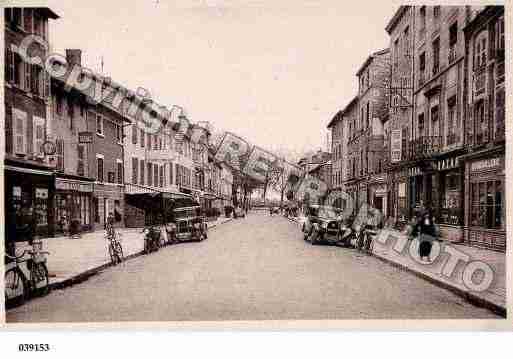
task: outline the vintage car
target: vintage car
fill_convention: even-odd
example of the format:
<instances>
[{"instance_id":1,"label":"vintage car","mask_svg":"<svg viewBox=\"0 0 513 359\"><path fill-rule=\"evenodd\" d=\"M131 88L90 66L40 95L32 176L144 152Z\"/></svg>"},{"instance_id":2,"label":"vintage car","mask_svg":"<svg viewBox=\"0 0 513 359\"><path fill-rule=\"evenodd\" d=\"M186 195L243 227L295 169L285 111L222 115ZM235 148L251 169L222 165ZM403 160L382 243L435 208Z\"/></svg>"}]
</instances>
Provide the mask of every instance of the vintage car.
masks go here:
<instances>
[{"instance_id":1,"label":"vintage car","mask_svg":"<svg viewBox=\"0 0 513 359\"><path fill-rule=\"evenodd\" d=\"M207 238L208 228L201 210L201 206L179 207L173 209L174 234L168 235L173 237L172 242L197 241L201 241Z\"/></svg>"},{"instance_id":2,"label":"vintage car","mask_svg":"<svg viewBox=\"0 0 513 359\"><path fill-rule=\"evenodd\" d=\"M343 233L341 229L343 222L339 209L330 206L312 205L307 208L307 216L302 226L302 230L305 240L309 241L312 244L324 243L327 244L340 244L344 241L343 237Z\"/></svg>"}]
</instances>

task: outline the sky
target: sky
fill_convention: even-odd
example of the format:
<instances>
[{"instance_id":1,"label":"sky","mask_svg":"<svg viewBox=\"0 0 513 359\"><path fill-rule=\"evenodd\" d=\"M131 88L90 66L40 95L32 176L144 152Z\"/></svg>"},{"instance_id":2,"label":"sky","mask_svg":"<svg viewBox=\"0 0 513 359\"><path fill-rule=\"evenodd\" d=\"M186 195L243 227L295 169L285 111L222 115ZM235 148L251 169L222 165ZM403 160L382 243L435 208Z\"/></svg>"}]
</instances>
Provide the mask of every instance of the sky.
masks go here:
<instances>
[{"instance_id":1,"label":"sky","mask_svg":"<svg viewBox=\"0 0 513 359\"><path fill-rule=\"evenodd\" d=\"M307 151L326 150L328 132L326 126L336 112L347 104L357 92L356 72L369 54L388 46L389 38L384 28L400 4L385 2L305 1L230 1L212 0L190 1L124 1L90 0L82 2L49 0L48 4L61 18L49 25L53 50L62 53L68 48L82 48L82 65L100 73L102 56L105 75L130 88L142 87L150 91L154 100L170 108L174 105L183 106L191 122L208 121L218 130L227 130L242 136L253 145L298 155Z\"/></svg>"}]
</instances>

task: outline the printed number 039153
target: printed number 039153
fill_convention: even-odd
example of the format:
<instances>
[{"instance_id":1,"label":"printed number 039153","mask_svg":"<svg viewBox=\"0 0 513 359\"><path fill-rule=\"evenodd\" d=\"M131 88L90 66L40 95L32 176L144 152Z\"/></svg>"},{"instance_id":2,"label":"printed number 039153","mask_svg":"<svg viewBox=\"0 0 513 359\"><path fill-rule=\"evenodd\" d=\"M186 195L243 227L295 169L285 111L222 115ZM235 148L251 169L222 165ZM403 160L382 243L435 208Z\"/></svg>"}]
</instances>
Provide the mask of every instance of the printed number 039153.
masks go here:
<instances>
[{"instance_id":1,"label":"printed number 039153","mask_svg":"<svg viewBox=\"0 0 513 359\"><path fill-rule=\"evenodd\" d=\"M26 352L30 351L31 352L44 351L48 351L51 349L50 348L49 344L19 344L18 347L18 351L22 352Z\"/></svg>"}]
</instances>

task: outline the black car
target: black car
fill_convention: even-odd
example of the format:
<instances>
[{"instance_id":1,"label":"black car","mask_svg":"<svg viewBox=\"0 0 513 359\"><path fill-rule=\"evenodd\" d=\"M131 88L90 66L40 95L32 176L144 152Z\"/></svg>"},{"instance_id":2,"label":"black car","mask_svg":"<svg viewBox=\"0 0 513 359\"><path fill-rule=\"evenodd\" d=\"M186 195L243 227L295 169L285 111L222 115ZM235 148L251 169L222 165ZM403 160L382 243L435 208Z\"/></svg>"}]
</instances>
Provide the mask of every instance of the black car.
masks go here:
<instances>
[{"instance_id":1,"label":"black car","mask_svg":"<svg viewBox=\"0 0 513 359\"><path fill-rule=\"evenodd\" d=\"M322 243L329 244L338 244L343 241L342 236L343 232L341 230L343 223L340 210L334 207L318 205L310 205L307 210L307 216L305 221L302 226L302 230L305 240L309 241L312 244Z\"/></svg>"}]
</instances>

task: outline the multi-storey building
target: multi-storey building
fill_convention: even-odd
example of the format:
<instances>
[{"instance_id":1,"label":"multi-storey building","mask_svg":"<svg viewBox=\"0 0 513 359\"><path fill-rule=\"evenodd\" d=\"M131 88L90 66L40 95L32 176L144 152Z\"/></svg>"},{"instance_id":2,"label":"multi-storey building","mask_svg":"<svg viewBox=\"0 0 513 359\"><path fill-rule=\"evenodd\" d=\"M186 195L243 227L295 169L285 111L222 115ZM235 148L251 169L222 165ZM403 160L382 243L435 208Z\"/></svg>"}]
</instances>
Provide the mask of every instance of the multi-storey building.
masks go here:
<instances>
[{"instance_id":1,"label":"multi-storey building","mask_svg":"<svg viewBox=\"0 0 513 359\"><path fill-rule=\"evenodd\" d=\"M229 166L222 162L221 165L221 188L222 206L229 206L233 205L232 190L234 180L233 178L233 174Z\"/></svg>"},{"instance_id":2,"label":"multi-storey building","mask_svg":"<svg viewBox=\"0 0 513 359\"><path fill-rule=\"evenodd\" d=\"M49 77L43 67L44 61L40 64L32 64L25 61L12 46L19 46L25 37L32 34L42 37L45 41L49 42L49 20L59 18L50 8L34 7L32 8L4 8L5 31L5 58L4 86L5 102L5 150L4 165L6 226L13 225L10 221L18 221L24 212L31 208L36 217L36 234L45 236L53 233L55 224L54 203L55 182L53 169L55 164L48 161L46 145L54 146L47 141L49 120ZM34 42L31 46L31 56L37 56L45 60L48 54L48 48Z\"/></svg>"},{"instance_id":3,"label":"multi-storey building","mask_svg":"<svg viewBox=\"0 0 513 359\"><path fill-rule=\"evenodd\" d=\"M465 153L463 138L463 114L464 38L462 29L469 21L471 13L469 6L415 6L415 39L413 43L414 69L413 115L412 119L411 140L408 144L410 192L409 208L427 207L432 209L441 228L442 236L447 239L458 241L462 240L463 212L463 167L460 161L460 156Z\"/></svg>"},{"instance_id":4,"label":"multi-storey building","mask_svg":"<svg viewBox=\"0 0 513 359\"><path fill-rule=\"evenodd\" d=\"M56 199L55 208L57 223L57 232L66 230L68 226L78 223L80 230L94 230L103 229L111 212L113 214L117 225L122 226L124 215L124 160L123 156L124 136L124 128L130 121L120 108L114 108L109 100L93 103L92 98L107 97L118 92L118 85L101 76L82 69L80 49L67 49L66 54L66 75L52 78L52 106L51 137L56 144ZM69 87L65 84L75 69L80 69L84 83L90 83L86 88ZM65 66L56 59L54 65Z\"/></svg>"},{"instance_id":5,"label":"multi-storey building","mask_svg":"<svg viewBox=\"0 0 513 359\"><path fill-rule=\"evenodd\" d=\"M463 78L464 93L462 110L466 119L461 133L465 134L465 144L469 152L462 158L465 169L464 188L464 197L459 200L464 203L465 212L464 221L464 238L467 243L502 250L506 249L505 194L505 48L505 19L503 6L487 6L474 17L464 28L464 46L459 47L465 54Z\"/></svg>"},{"instance_id":6,"label":"multi-storey building","mask_svg":"<svg viewBox=\"0 0 513 359\"><path fill-rule=\"evenodd\" d=\"M348 162L348 150L347 146L348 142L348 125L350 121L349 116L347 116L352 105L357 108L358 97L354 97L346 107L335 115L328 125L327 128L331 130L332 140L331 142L332 146L332 168L331 191L345 191L345 182L347 178ZM345 204L338 200L334 205L338 207L345 207Z\"/></svg>"},{"instance_id":7,"label":"multi-storey building","mask_svg":"<svg viewBox=\"0 0 513 359\"><path fill-rule=\"evenodd\" d=\"M410 137L413 107L413 38L415 33L414 22L414 7L401 5L387 25L386 30L390 37L390 76L387 86L388 90L387 97L390 112L384 122L384 144L385 148L384 165L386 173L387 191L387 217L406 222L409 217L408 190L407 144Z\"/></svg>"},{"instance_id":8,"label":"multi-storey building","mask_svg":"<svg viewBox=\"0 0 513 359\"><path fill-rule=\"evenodd\" d=\"M381 210L385 208L386 197L385 180L383 174L384 121L387 116L388 108L385 95L385 85L389 75L389 50L385 49L371 54L362 65L356 74L359 80L359 87L357 107L359 116L353 119L351 126L348 148L351 166L355 167L356 171L352 172L347 182L348 192L355 194L353 199L355 207L359 208L364 202L373 205Z\"/></svg>"}]
</instances>

